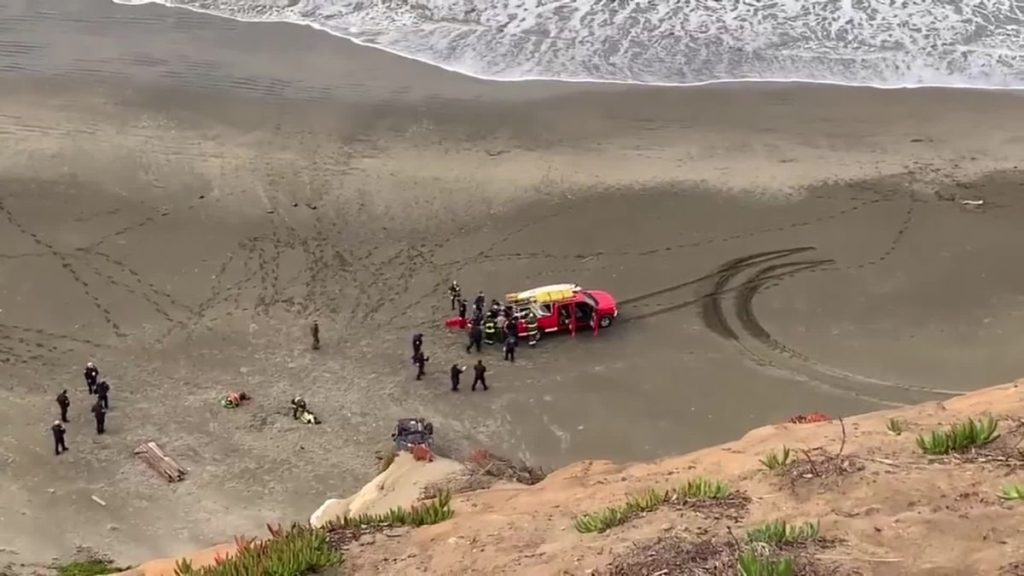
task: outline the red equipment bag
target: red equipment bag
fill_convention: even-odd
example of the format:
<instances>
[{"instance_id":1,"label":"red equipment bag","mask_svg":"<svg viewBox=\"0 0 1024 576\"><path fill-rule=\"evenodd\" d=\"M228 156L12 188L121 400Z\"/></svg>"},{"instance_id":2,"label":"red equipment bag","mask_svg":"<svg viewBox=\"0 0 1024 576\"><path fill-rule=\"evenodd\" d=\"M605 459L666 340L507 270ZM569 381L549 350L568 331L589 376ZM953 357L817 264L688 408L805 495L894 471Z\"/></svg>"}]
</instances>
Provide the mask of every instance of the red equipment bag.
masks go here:
<instances>
[{"instance_id":1,"label":"red equipment bag","mask_svg":"<svg viewBox=\"0 0 1024 576\"><path fill-rule=\"evenodd\" d=\"M463 318L456 317L454 318L450 318L445 321L445 327L449 329L465 329L467 324L467 320Z\"/></svg>"}]
</instances>

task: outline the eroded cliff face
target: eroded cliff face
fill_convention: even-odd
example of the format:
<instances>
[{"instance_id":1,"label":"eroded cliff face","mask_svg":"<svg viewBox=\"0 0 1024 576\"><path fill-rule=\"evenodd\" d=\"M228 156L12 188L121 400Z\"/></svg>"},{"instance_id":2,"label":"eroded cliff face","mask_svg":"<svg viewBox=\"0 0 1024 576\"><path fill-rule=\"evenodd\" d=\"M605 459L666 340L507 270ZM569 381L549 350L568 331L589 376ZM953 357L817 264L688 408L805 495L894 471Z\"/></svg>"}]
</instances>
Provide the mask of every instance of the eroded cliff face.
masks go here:
<instances>
[{"instance_id":1,"label":"eroded cliff face","mask_svg":"<svg viewBox=\"0 0 1024 576\"><path fill-rule=\"evenodd\" d=\"M584 461L562 468L535 486L505 484L455 496L453 520L408 532L401 537L364 537L347 547L346 574L530 574L655 573L662 564L669 574L684 573L695 545L724 549L751 528L772 520L820 522L821 543L795 552L809 567L837 573L898 574L1015 574L1024 567L1024 502L1000 499L1003 486L1024 482L1023 428L1024 390L1019 381L944 401L816 424L786 424L755 429L738 441L657 462L621 465L605 461ZM731 504L706 506L676 500L601 534L580 534L572 524L577 515L623 504L628 496L650 489L669 490L699 476L726 482L738 497ZM914 442L917 436L957 421L990 414L999 420L1000 438L983 449L960 456L926 457ZM389 506L414 503L396 501L396 493L409 500L416 491L404 490L402 483L418 481L407 472L390 478L384 491L380 477L362 492L361 507L373 507L371 492L381 494ZM772 451L780 453L785 445L796 462L778 471L767 471L760 461ZM133 574L166 575L167 562L155 562ZM886 429L893 417L904 423L901 435ZM658 547L644 548L657 539Z\"/></svg>"}]
</instances>

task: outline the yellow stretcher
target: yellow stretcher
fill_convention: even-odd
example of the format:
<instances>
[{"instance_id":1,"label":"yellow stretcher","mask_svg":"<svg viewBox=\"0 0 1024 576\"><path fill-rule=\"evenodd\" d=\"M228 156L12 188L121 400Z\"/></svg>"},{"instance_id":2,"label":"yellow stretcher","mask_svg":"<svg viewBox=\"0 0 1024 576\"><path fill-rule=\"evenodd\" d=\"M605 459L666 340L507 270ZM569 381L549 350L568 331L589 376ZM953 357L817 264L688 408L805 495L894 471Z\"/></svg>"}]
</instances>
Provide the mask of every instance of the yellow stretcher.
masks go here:
<instances>
[{"instance_id":1,"label":"yellow stretcher","mask_svg":"<svg viewBox=\"0 0 1024 576\"><path fill-rule=\"evenodd\" d=\"M523 306L531 304L545 304L573 300L581 289L578 285L572 284L556 284L541 287L521 292L507 294L505 298L508 303L514 306Z\"/></svg>"}]
</instances>

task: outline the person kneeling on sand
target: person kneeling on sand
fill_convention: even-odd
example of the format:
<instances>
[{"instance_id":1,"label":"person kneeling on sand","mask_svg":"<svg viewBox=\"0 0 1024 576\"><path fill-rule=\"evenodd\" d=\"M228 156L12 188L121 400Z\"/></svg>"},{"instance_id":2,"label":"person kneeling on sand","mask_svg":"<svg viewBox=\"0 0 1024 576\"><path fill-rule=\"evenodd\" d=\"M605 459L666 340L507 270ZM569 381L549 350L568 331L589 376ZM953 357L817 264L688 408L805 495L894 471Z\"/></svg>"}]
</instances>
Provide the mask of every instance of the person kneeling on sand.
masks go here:
<instances>
[{"instance_id":1,"label":"person kneeling on sand","mask_svg":"<svg viewBox=\"0 0 1024 576\"><path fill-rule=\"evenodd\" d=\"M308 410L306 403L300 395L292 399L291 403L293 410L293 418L307 424L320 424L319 420L312 412Z\"/></svg>"}]
</instances>

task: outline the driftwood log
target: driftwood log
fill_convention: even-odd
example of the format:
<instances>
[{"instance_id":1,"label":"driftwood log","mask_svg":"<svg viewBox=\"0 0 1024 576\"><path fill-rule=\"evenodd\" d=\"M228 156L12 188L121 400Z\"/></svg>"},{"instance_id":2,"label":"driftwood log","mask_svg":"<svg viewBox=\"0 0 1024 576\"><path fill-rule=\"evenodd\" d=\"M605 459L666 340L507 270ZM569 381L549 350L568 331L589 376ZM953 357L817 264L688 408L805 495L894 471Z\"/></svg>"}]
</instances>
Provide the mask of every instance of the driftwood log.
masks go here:
<instances>
[{"instance_id":1,"label":"driftwood log","mask_svg":"<svg viewBox=\"0 0 1024 576\"><path fill-rule=\"evenodd\" d=\"M155 442L148 442L141 445L134 450L134 454L138 457L150 467L156 471L170 482L177 482L183 480L187 471L181 467L172 459L166 455Z\"/></svg>"}]
</instances>

